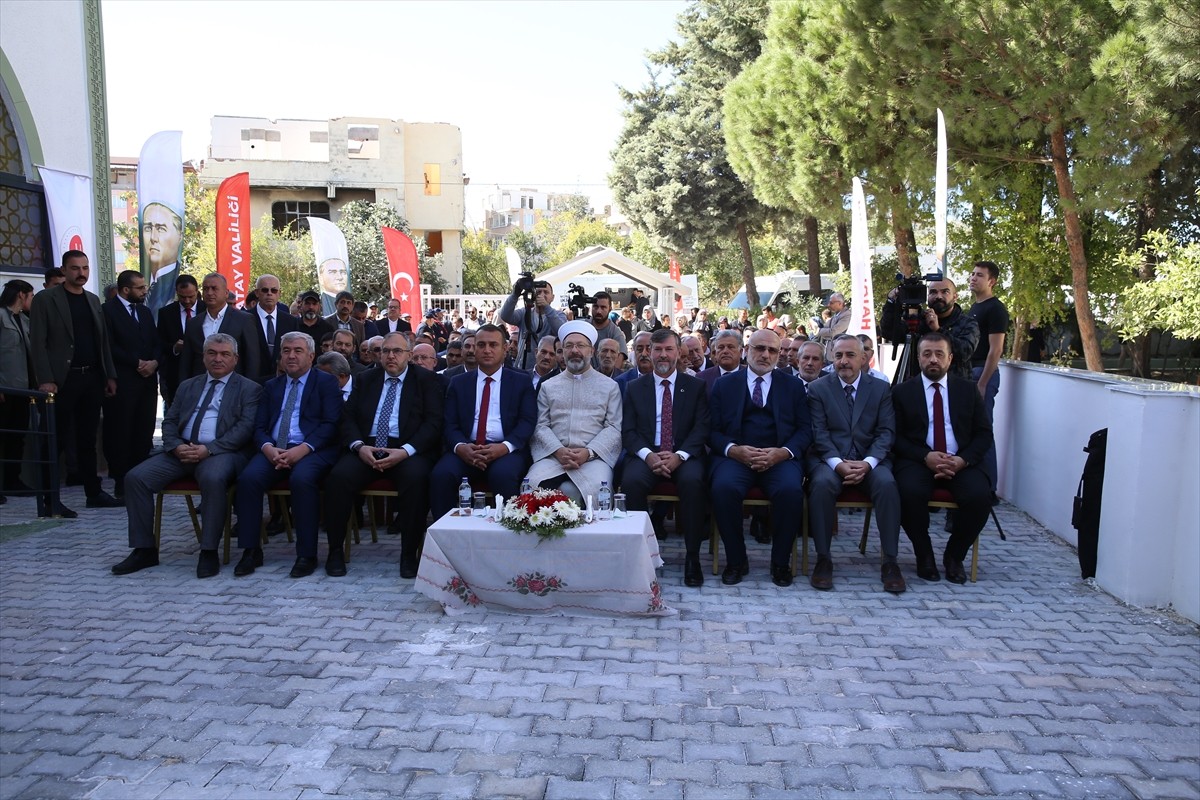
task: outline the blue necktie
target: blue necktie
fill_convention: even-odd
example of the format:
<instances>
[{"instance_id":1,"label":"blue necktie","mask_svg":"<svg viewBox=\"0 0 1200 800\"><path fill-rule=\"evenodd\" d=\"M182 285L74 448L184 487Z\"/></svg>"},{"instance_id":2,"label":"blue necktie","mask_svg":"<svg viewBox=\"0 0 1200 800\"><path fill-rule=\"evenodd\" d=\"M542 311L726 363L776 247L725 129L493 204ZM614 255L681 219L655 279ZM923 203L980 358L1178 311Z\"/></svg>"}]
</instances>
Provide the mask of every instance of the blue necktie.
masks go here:
<instances>
[{"instance_id":1,"label":"blue necktie","mask_svg":"<svg viewBox=\"0 0 1200 800\"><path fill-rule=\"evenodd\" d=\"M388 381L388 386L376 425L375 447L381 449L387 448L391 417L396 404L399 381L397 377L390 377Z\"/></svg>"},{"instance_id":2,"label":"blue necktie","mask_svg":"<svg viewBox=\"0 0 1200 800\"><path fill-rule=\"evenodd\" d=\"M291 429L291 423L298 397L300 383L298 379L293 379L291 386L282 411L276 443L276 447L283 447L287 445Z\"/></svg>"}]
</instances>

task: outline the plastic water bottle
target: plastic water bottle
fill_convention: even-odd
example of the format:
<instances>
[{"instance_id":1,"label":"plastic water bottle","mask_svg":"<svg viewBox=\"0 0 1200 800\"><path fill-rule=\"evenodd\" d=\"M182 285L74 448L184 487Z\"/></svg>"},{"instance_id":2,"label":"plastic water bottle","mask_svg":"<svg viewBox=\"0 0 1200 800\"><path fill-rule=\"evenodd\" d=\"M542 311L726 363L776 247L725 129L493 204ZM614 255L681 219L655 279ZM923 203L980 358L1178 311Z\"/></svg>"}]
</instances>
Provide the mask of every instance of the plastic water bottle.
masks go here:
<instances>
[{"instance_id":1,"label":"plastic water bottle","mask_svg":"<svg viewBox=\"0 0 1200 800\"><path fill-rule=\"evenodd\" d=\"M598 519L603 520L607 520L612 519L612 492L606 480L602 482L597 494L598 514Z\"/></svg>"},{"instance_id":2,"label":"plastic water bottle","mask_svg":"<svg viewBox=\"0 0 1200 800\"><path fill-rule=\"evenodd\" d=\"M520 487L519 494L526 494L531 493L533 489L530 478L531 477L527 476L521 481Z\"/></svg>"},{"instance_id":3,"label":"plastic water bottle","mask_svg":"<svg viewBox=\"0 0 1200 800\"><path fill-rule=\"evenodd\" d=\"M468 516L472 514L473 500L473 491L468 479L464 477L458 489L458 504L460 516Z\"/></svg>"}]
</instances>

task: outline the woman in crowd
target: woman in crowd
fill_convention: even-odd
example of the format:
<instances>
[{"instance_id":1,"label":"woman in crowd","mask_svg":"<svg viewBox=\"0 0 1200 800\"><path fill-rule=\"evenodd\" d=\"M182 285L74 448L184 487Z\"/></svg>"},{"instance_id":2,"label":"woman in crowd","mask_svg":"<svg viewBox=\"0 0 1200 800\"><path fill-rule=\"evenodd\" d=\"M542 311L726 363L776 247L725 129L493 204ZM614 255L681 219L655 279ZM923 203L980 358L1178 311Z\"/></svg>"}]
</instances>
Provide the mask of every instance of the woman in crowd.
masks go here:
<instances>
[{"instance_id":1,"label":"woman in crowd","mask_svg":"<svg viewBox=\"0 0 1200 800\"><path fill-rule=\"evenodd\" d=\"M0 295L0 429L14 432L0 434L0 458L3 468L0 472L0 503L5 502L5 494L25 493L28 489L19 478L24 448L25 432L29 424L29 397L3 394L3 388L33 389L30 344L29 312L34 291L32 285L24 280L14 279L6 283Z\"/></svg>"}]
</instances>

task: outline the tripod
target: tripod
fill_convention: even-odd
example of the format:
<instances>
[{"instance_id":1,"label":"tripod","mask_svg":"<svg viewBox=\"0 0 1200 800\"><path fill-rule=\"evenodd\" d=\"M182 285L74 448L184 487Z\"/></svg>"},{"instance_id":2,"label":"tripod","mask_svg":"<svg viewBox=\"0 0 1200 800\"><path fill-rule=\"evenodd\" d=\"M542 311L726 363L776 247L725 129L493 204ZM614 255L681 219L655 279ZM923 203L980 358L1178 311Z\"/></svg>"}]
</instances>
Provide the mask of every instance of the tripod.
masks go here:
<instances>
[{"instance_id":1,"label":"tripod","mask_svg":"<svg viewBox=\"0 0 1200 800\"><path fill-rule=\"evenodd\" d=\"M906 332L904 345L897 344L893 345L893 358L897 347L903 347L902 354L892 378L892 386L898 385L908 379L914 371L917 362L913 353L920 321L919 306L909 306L904 309Z\"/></svg>"}]
</instances>

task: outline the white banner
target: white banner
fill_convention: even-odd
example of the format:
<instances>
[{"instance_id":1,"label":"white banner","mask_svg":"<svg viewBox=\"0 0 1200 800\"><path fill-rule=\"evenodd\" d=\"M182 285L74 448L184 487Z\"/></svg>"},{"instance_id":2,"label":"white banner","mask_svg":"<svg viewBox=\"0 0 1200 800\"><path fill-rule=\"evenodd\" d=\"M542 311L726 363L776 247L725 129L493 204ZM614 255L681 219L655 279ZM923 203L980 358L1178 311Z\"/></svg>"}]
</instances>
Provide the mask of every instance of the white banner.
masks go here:
<instances>
[{"instance_id":1,"label":"white banner","mask_svg":"<svg viewBox=\"0 0 1200 800\"><path fill-rule=\"evenodd\" d=\"M861 182L854 176L853 183L850 258L852 289L851 295L852 313L850 325L846 333L853 335L865 334L874 342L876 341L875 328L875 317L873 307L873 285L870 264L870 257L865 200Z\"/></svg>"},{"instance_id":2,"label":"white banner","mask_svg":"<svg viewBox=\"0 0 1200 800\"><path fill-rule=\"evenodd\" d=\"M53 266L60 266L64 251L79 250L88 255L90 267L87 289L99 295L95 226L91 178L52 169L38 165L45 193L50 221Z\"/></svg>"},{"instance_id":3,"label":"white banner","mask_svg":"<svg viewBox=\"0 0 1200 800\"><path fill-rule=\"evenodd\" d=\"M184 185L180 131L164 131L152 135L145 143L140 153L136 180L142 273L150 287L145 303L151 311L156 311L175 299L174 283L180 274L180 259L184 230Z\"/></svg>"},{"instance_id":4,"label":"white banner","mask_svg":"<svg viewBox=\"0 0 1200 800\"><path fill-rule=\"evenodd\" d=\"M339 291L349 290L349 277L348 250L344 235L337 226L327 220L313 217L307 217L309 224L315 259L319 289L322 299L322 314L327 316L336 312L335 299Z\"/></svg>"}]
</instances>

